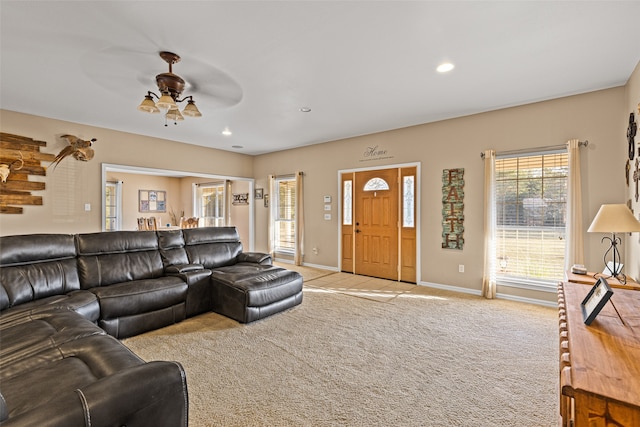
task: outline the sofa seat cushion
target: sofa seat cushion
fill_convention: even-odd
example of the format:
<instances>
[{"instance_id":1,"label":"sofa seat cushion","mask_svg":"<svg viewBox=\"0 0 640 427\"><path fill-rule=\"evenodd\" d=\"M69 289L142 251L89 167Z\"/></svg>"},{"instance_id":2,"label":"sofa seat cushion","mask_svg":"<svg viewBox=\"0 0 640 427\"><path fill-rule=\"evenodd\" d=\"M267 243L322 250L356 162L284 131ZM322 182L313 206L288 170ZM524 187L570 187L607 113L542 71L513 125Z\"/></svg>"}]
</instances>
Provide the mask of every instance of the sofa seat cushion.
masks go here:
<instances>
[{"instance_id":1,"label":"sofa seat cushion","mask_svg":"<svg viewBox=\"0 0 640 427\"><path fill-rule=\"evenodd\" d=\"M0 365L2 365L2 376L9 375L17 369L11 365L25 361L26 359L53 349L56 353L59 347L66 343L90 336L106 334L103 330L77 313L64 310L52 310L47 312L23 316L20 322L14 322L10 324L4 324L0 329L0 334L2 338L2 345L0 349Z\"/></svg>"},{"instance_id":2,"label":"sofa seat cushion","mask_svg":"<svg viewBox=\"0 0 640 427\"><path fill-rule=\"evenodd\" d=\"M99 301L102 319L111 319L154 311L177 305L186 301L187 285L184 281L177 277L168 276L151 279L135 280L91 289Z\"/></svg>"},{"instance_id":3,"label":"sofa seat cushion","mask_svg":"<svg viewBox=\"0 0 640 427\"><path fill-rule=\"evenodd\" d=\"M76 312L92 322L96 322L100 314L100 309L97 298L92 292L80 290L78 291L73 291L67 294L53 296L25 303L2 311L0 315L0 325L5 325L14 322L20 322L22 318L39 313L54 309L64 309Z\"/></svg>"},{"instance_id":4,"label":"sofa seat cushion","mask_svg":"<svg viewBox=\"0 0 640 427\"><path fill-rule=\"evenodd\" d=\"M10 416L2 425L7 427L16 426L165 426L187 427L188 423L188 399L186 379L183 368L176 362L155 361L125 368L111 375L91 380L91 373L85 369L89 366L84 366L76 361L64 361L65 366L51 367L52 375L66 377L78 374L78 379L58 383L51 381L35 388L46 393L32 393L29 388L15 389L16 384L10 384L12 391L8 393L6 405ZM68 368L71 372L61 372L62 368ZM72 383L87 383L83 387ZM47 375L42 370L38 375ZM53 386L47 390L44 385Z\"/></svg>"},{"instance_id":5,"label":"sofa seat cushion","mask_svg":"<svg viewBox=\"0 0 640 427\"><path fill-rule=\"evenodd\" d=\"M233 266L219 268L212 271L212 278L215 290L216 283L224 285L234 289L244 295L246 305L257 307L267 305L298 293L302 290L302 278L299 273L278 267L247 263L240 263Z\"/></svg>"},{"instance_id":6,"label":"sofa seat cushion","mask_svg":"<svg viewBox=\"0 0 640 427\"><path fill-rule=\"evenodd\" d=\"M102 378L108 377L126 369L145 364L142 360L114 338L107 335L91 335L62 343L42 353L24 357L16 363L21 369L11 366L2 369L2 393L6 401L9 419L38 408L66 393L71 393L94 383ZM110 393L118 393L118 390L111 390Z\"/></svg>"}]
</instances>

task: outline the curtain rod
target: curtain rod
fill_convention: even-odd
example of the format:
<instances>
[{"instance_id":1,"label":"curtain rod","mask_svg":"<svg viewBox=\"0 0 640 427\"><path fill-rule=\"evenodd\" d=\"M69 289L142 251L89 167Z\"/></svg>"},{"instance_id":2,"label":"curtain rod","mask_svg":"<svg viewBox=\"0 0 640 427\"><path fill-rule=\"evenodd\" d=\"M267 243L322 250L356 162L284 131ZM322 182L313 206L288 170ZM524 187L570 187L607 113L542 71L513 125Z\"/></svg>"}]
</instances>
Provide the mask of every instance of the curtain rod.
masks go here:
<instances>
[{"instance_id":1,"label":"curtain rod","mask_svg":"<svg viewBox=\"0 0 640 427\"><path fill-rule=\"evenodd\" d=\"M271 175L274 179L278 179L295 178L295 176L299 174L304 176L306 174L302 171L296 171L296 172L290 174L278 175L272 174L268 175L271 177Z\"/></svg>"},{"instance_id":2,"label":"curtain rod","mask_svg":"<svg viewBox=\"0 0 640 427\"><path fill-rule=\"evenodd\" d=\"M560 144L562 145L546 146L542 147L532 148L517 150L506 151L496 152L496 156L500 156L516 154L530 153L539 151L543 151L560 150L566 148L566 144ZM588 146L589 142L588 140L578 142L579 147L584 147ZM484 160L485 153L481 151L480 156Z\"/></svg>"}]
</instances>

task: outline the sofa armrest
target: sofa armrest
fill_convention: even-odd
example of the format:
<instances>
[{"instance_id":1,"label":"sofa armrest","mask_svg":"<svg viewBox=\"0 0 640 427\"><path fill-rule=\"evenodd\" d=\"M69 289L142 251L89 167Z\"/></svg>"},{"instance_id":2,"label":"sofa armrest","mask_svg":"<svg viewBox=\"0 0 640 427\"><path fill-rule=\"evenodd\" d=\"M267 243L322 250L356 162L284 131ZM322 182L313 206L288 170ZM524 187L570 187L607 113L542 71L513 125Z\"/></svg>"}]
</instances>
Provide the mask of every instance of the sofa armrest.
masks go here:
<instances>
[{"instance_id":1,"label":"sofa armrest","mask_svg":"<svg viewBox=\"0 0 640 427\"><path fill-rule=\"evenodd\" d=\"M130 427L155 425L183 427L188 426L188 397L185 373L181 365L175 362L156 361L129 368L99 380L87 386L59 394L55 399L14 417L10 417L3 423L3 427L32 425L36 426L107 425L125 425Z\"/></svg>"},{"instance_id":2,"label":"sofa armrest","mask_svg":"<svg viewBox=\"0 0 640 427\"><path fill-rule=\"evenodd\" d=\"M184 281L190 286L206 280L207 282L211 274L211 269L206 269L200 264L187 264L183 265L167 266L166 273L167 276L171 276L178 277Z\"/></svg>"},{"instance_id":3,"label":"sofa armrest","mask_svg":"<svg viewBox=\"0 0 640 427\"><path fill-rule=\"evenodd\" d=\"M258 252L241 252L238 257L238 262L251 262L260 264L265 265L272 265L272 258L270 254Z\"/></svg>"},{"instance_id":4,"label":"sofa armrest","mask_svg":"<svg viewBox=\"0 0 640 427\"><path fill-rule=\"evenodd\" d=\"M201 264L178 264L174 265L166 266L165 272L170 275L174 275L181 274L194 271L200 271L204 269L204 266Z\"/></svg>"}]
</instances>

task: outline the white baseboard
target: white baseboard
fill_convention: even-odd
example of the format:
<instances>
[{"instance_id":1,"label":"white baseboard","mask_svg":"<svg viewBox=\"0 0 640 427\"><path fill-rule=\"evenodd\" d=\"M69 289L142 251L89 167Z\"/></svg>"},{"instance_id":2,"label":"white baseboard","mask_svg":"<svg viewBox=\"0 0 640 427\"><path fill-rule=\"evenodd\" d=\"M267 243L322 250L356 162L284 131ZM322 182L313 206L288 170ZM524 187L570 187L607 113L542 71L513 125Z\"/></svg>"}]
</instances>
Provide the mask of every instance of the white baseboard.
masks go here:
<instances>
[{"instance_id":1,"label":"white baseboard","mask_svg":"<svg viewBox=\"0 0 640 427\"><path fill-rule=\"evenodd\" d=\"M478 296L481 296L481 291L477 290L459 287L449 285L439 284L431 282L424 282L422 281L417 284L423 286L439 289L462 293L470 294Z\"/></svg>"},{"instance_id":2,"label":"white baseboard","mask_svg":"<svg viewBox=\"0 0 640 427\"><path fill-rule=\"evenodd\" d=\"M520 302L538 305L549 307L557 308L557 303L550 301L531 298L526 298L502 293L498 293L496 296L497 298Z\"/></svg>"},{"instance_id":3,"label":"white baseboard","mask_svg":"<svg viewBox=\"0 0 640 427\"><path fill-rule=\"evenodd\" d=\"M336 272L340 271L337 267L333 267L315 264L309 263L303 263L302 266L315 268L325 270ZM293 265L294 264L293 260L287 259L279 259L277 258L273 261L284 264L289 264Z\"/></svg>"},{"instance_id":4,"label":"white baseboard","mask_svg":"<svg viewBox=\"0 0 640 427\"><path fill-rule=\"evenodd\" d=\"M527 298L503 293L497 293L496 298L532 304L550 307L557 307L557 303L549 301L531 298ZM479 296L481 296L481 290L478 290L448 285L439 284L430 282L420 282L419 285L445 290L469 294Z\"/></svg>"},{"instance_id":5,"label":"white baseboard","mask_svg":"<svg viewBox=\"0 0 640 427\"><path fill-rule=\"evenodd\" d=\"M315 268L325 270L336 272L337 272L341 271L336 267L333 267L315 264L309 263L303 263L303 266Z\"/></svg>"}]
</instances>

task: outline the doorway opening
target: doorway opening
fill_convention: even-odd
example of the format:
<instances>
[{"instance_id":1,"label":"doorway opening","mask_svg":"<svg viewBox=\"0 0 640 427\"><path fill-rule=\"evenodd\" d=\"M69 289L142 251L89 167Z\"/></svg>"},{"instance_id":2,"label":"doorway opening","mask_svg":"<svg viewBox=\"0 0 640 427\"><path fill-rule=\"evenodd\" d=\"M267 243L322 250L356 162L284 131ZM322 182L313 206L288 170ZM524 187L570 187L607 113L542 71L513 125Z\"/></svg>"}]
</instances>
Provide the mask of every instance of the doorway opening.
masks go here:
<instances>
[{"instance_id":1,"label":"doorway opening","mask_svg":"<svg viewBox=\"0 0 640 427\"><path fill-rule=\"evenodd\" d=\"M107 231L107 223L113 225L110 230L135 230L136 217L140 215L138 207L138 187L130 181L140 182L139 176L147 177L155 183L161 178L171 179L163 183L171 186L171 192L164 187L151 189L167 191L167 203L166 212L162 213L161 224L169 223L170 214L173 209L177 216L198 216L197 210L197 186L204 183L219 182L227 182L231 184L224 191L253 194L254 188L254 180L249 178L191 172L149 168L134 166L102 163L102 230ZM253 197L247 197L248 205L237 206L234 211L230 203L226 203L225 225L235 226L247 251L252 251L255 243ZM122 199L116 208L107 208L107 194L110 181L120 182ZM110 220L111 212L119 208L119 223ZM120 179L121 176L129 176L129 179ZM203 226L210 225L203 222Z\"/></svg>"}]
</instances>

